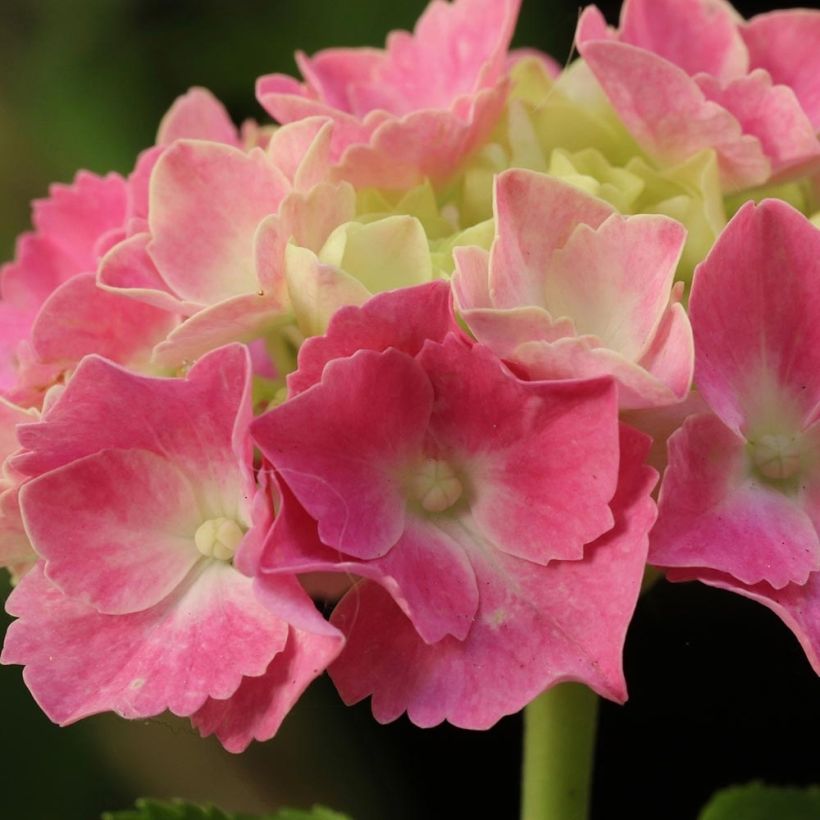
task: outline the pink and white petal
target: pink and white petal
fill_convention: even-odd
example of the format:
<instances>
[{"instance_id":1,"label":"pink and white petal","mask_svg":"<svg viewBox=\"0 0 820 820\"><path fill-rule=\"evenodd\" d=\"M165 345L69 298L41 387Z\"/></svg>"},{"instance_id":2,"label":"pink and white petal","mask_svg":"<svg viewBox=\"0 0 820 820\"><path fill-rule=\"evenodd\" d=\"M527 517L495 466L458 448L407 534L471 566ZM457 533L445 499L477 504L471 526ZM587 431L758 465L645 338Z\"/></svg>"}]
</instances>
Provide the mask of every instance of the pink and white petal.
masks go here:
<instances>
[{"instance_id":1,"label":"pink and white petal","mask_svg":"<svg viewBox=\"0 0 820 820\"><path fill-rule=\"evenodd\" d=\"M470 534L478 541L487 541L504 553L544 564L555 559L581 559L585 545L612 527L612 517L609 507L617 482L619 459L616 390L611 380L556 384L524 382L514 377L486 347L467 348L452 336L442 344L427 343L418 359L433 385L434 398L429 437L464 475L470 488Z\"/></svg>"},{"instance_id":2,"label":"pink and white petal","mask_svg":"<svg viewBox=\"0 0 820 820\"><path fill-rule=\"evenodd\" d=\"M19 386L19 357L18 353L20 344L29 335L32 321L31 316L26 312L19 311L11 304L0 301L0 397L11 397Z\"/></svg>"},{"instance_id":3,"label":"pink and white petal","mask_svg":"<svg viewBox=\"0 0 820 820\"><path fill-rule=\"evenodd\" d=\"M422 440L428 424L433 397L429 381L421 367L409 356L393 348L382 353L364 349L348 359L336 359L325 367L320 383L258 418L252 426L253 439L318 524L321 541L357 558L369 559L385 555L398 540L405 528L405 502L399 474L410 459L420 454Z\"/></svg>"},{"instance_id":4,"label":"pink and white petal","mask_svg":"<svg viewBox=\"0 0 820 820\"><path fill-rule=\"evenodd\" d=\"M553 254L544 285L545 304L552 317L571 317L578 335L595 335L603 345L616 351L629 360L636 361L647 350L657 330L670 297L672 282L687 234L682 224L663 216L643 215L628 217L613 215L596 229L584 224L578 225L565 244Z\"/></svg>"},{"instance_id":5,"label":"pink and white petal","mask_svg":"<svg viewBox=\"0 0 820 820\"><path fill-rule=\"evenodd\" d=\"M339 184L319 183L306 192L297 191L287 196L280 207L279 216L288 236L298 245L318 253L334 229L343 224L353 220L356 212L356 192L350 185L343 183Z\"/></svg>"},{"instance_id":6,"label":"pink and white petal","mask_svg":"<svg viewBox=\"0 0 820 820\"><path fill-rule=\"evenodd\" d=\"M771 165L756 137L744 134L738 120L722 107L706 99L696 82L681 69L658 56L621 42L592 41L582 48L583 55L619 116L632 135L649 154L664 163L677 164L707 148L714 148L717 153L724 190L731 192L762 184L770 178Z\"/></svg>"},{"instance_id":7,"label":"pink and white petal","mask_svg":"<svg viewBox=\"0 0 820 820\"><path fill-rule=\"evenodd\" d=\"M350 591L334 611L332 620L347 635L347 647L329 671L346 704L352 704L371 694L375 719L386 723L406 711L412 723L426 728L446 720L463 728L486 729L505 715L518 711L546 688L569 679L583 682L603 696L621 702L626 696L621 657L626 630L637 601L646 553L647 535L655 513L649 494L657 475L642 463L648 445L644 437L624 429L621 444L623 457L621 482L613 504L616 527L593 545L583 561L557 562L544 567L503 555L494 563L476 559L482 601L472 630L463 642L450 638L426 646L387 594L374 584L364 582Z\"/></svg>"},{"instance_id":8,"label":"pink and white petal","mask_svg":"<svg viewBox=\"0 0 820 820\"><path fill-rule=\"evenodd\" d=\"M333 316L344 306L360 306L366 303L371 296L370 291L355 278L336 266L323 264L314 252L290 243L285 252L285 275L288 287L289 300L299 328L307 336L319 336L326 332Z\"/></svg>"},{"instance_id":9,"label":"pink and white petal","mask_svg":"<svg viewBox=\"0 0 820 820\"><path fill-rule=\"evenodd\" d=\"M256 292L259 288L254 253L254 238L258 225L266 216L275 213L290 187L286 178L258 148L246 153L230 146L213 143L183 140L169 147L158 161L151 180L149 222L153 238L147 249L162 277L181 299L204 305L214 304L234 296Z\"/></svg>"},{"instance_id":10,"label":"pink and white petal","mask_svg":"<svg viewBox=\"0 0 820 820\"><path fill-rule=\"evenodd\" d=\"M482 248L475 246L460 246L453 249L453 254L455 270L451 280L453 292L458 310L463 311L471 309L493 308L489 288L489 253Z\"/></svg>"},{"instance_id":11,"label":"pink and white petal","mask_svg":"<svg viewBox=\"0 0 820 820\"><path fill-rule=\"evenodd\" d=\"M3 471L3 466L6 459L9 455L19 448L19 444L17 436L17 425L33 422L37 417L37 412L13 404L0 396L0 489L4 480Z\"/></svg>"},{"instance_id":12,"label":"pink and white petal","mask_svg":"<svg viewBox=\"0 0 820 820\"><path fill-rule=\"evenodd\" d=\"M801 507L799 500L755 480L748 467L745 441L724 426L718 418L710 414L692 417L668 440L669 464L661 487L658 522L651 535L650 564L661 567L704 568L728 574L740 582L751 585L764 581L779 590L791 583L804 584L812 572L820 569L820 540L811 520Z\"/></svg>"},{"instance_id":13,"label":"pink and white petal","mask_svg":"<svg viewBox=\"0 0 820 820\"><path fill-rule=\"evenodd\" d=\"M18 429L23 452L12 460L12 466L27 475L38 475L104 449L144 449L170 458L206 496L216 492L220 498L209 498L215 504L236 500L248 478L245 472L252 465L246 414L250 412L250 363L246 348L234 344L210 353L194 365L185 379L168 379L139 376L94 355L85 359L41 423L24 425ZM227 508L223 514L233 516L238 511Z\"/></svg>"},{"instance_id":14,"label":"pink and white petal","mask_svg":"<svg viewBox=\"0 0 820 820\"><path fill-rule=\"evenodd\" d=\"M246 343L261 337L282 321L283 308L276 299L254 293L234 297L199 311L176 327L153 350L152 361L161 368L172 369L185 366L211 351L234 342Z\"/></svg>"},{"instance_id":15,"label":"pink and white petal","mask_svg":"<svg viewBox=\"0 0 820 820\"><path fill-rule=\"evenodd\" d=\"M15 261L0 268L0 290L4 302L11 303L15 309L25 313L32 313L37 310L53 290L79 272L74 260L52 242L50 238L35 233L25 233L19 237L16 244ZM95 261L88 270L93 271L97 265Z\"/></svg>"},{"instance_id":16,"label":"pink and white petal","mask_svg":"<svg viewBox=\"0 0 820 820\"><path fill-rule=\"evenodd\" d=\"M711 75L724 82L743 76L748 70L749 56L739 29L740 17L728 2L721 0L692 0L682 3L678 0L625 0L621 14L620 40L654 53L675 64L691 75L701 72Z\"/></svg>"},{"instance_id":17,"label":"pink and white petal","mask_svg":"<svg viewBox=\"0 0 820 820\"><path fill-rule=\"evenodd\" d=\"M183 302L174 295L158 272L154 263L147 251L147 247L151 240L150 233L142 232L128 238L111 249L102 259L97 274L97 284L103 290L133 299L169 312L185 315L195 312L200 309L200 305Z\"/></svg>"},{"instance_id":18,"label":"pink and white petal","mask_svg":"<svg viewBox=\"0 0 820 820\"><path fill-rule=\"evenodd\" d=\"M580 191L575 187L544 174L518 169L504 172L495 178L494 209L496 221L496 238L491 251L489 281L490 296L495 307L508 308L529 305L545 307L544 296L545 282L553 253L565 244L579 223L596 228L613 213L611 206Z\"/></svg>"},{"instance_id":19,"label":"pink and white petal","mask_svg":"<svg viewBox=\"0 0 820 820\"><path fill-rule=\"evenodd\" d=\"M17 487L12 487L0 493L0 566L5 567L11 572L13 578L20 575L25 571L37 560L37 556L32 547L31 543L25 530L19 505L19 493Z\"/></svg>"},{"instance_id":20,"label":"pink and white petal","mask_svg":"<svg viewBox=\"0 0 820 820\"><path fill-rule=\"evenodd\" d=\"M159 603L178 586L201 557L194 543L194 534L204 518L191 482L167 459L145 450L104 450L47 473L24 484L20 492L20 506L33 547L45 560L45 575L73 600L93 606L100 613L119 614L142 611Z\"/></svg>"},{"instance_id":21,"label":"pink and white petal","mask_svg":"<svg viewBox=\"0 0 820 820\"><path fill-rule=\"evenodd\" d=\"M25 665L24 679L39 705L54 722L64 725L99 712L113 711L128 719L154 716L167 709L180 716L191 716L211 698L223 700L233 696L245 678L263 675L274 657L286 647L288 625L270 614L252 593L252 581L221 561L202 561L173 594L153 608L126 615L105 615L65 595L47 579L39 565L26 575L7 601L8 611L19 619L8 628L1 663Z\"/></svg>"},{"instance_id":22,"label":"pink and white petal","mask_svg":"<svg viewBox=\"0 0 820 820\"><path fill-rule=\"evenodd\" d=\"M204 88L194 87L185 94L177 98L161 120L156 141L159 146L167 146L179 139L201 139L240 147L240 143L238 131L224 106L211 92Z\"/></svg>"},{"instance_id":23,"label":"pink and white petal","mask_svg":"<svg viewBox=\"0 0 820 820\"><path fill-rule=\"evenodd\" d=\"M751 68L761 68L767 70L775 83L786 85L792 89L816 131L820 131L820 52L816 46L820 36L820 12L806 8L775 11L755 16L741 27L741 33L749 50Z\"/></svg>"},{"instance_id":24,"label":"pink and white petal","mask_svg":"<svg viewBox=\"0 0 820 820\"><path fill-rule=\"evenodd\" d=\"M71 185L55 184L50 187L48 199L35 201L33 208L33 221L39 233L46 237L70 259L75 273L92 272L96 269L95 246L100 236L112 229L121 227L125 224L128 193L125 180L116 173L101 177L86 171L80 171Z\"/></svg>"},{"instance_id":25,"label":"pink and white petal","mask_svg":"<svg viewBox=\"0 0 820 820\"><path fill-rule=\"evenodd\" d=\"M270 159L282 172L290 182L294 183L299 169L303 162L307 153L322 132L332 129L332 120L325 117L308 117L275 129L267 148L267 152Z\"/></svg>"},{"instance_id":26,"label":"pink and white petal","mask_svg":"<svg viewBox=\"0 0 820 820\"><path fill-rule=\"evenodd\" d=\"M352 306L342 308L334 315L324 336L309 339L300 347L297 371L288 377L288 387L291 395L297 395L320 381L326 364L332 360L351 356L361 349L382 351L391 346L413 357L420 351L427 339L441 342L449 332L459 330L452 315L450 287L445 281L435 281L430 283L376 295L360 308Z\"/></svg>"},{"instance_id":27,"label":"pink and white petal","mask_svg":"<svg viewBox=\"0 0 820 820\"><path fill-rule=\"evenodd\" d=\"M349 95L352 87L367 81L385 60L384 50L372 48L334 48L324 50L311 57L300 51L296 53L297 66L314 93L329 105L342 111L359 114L364 112L354 112Z\"/></svg>"},{"instance_id":28,"label":"pink and white petal","mask_svg":"<svg viewBox=\"0 0 820 820\"><path fill-rule=\"evenodd\" d=\"M191 716L193 726L204 736L214 734L228 751L238 753L244 751L253 740L266 741L274 736L288 713L313 680L320 675L341 651L344 640L340 632L333 635L313 634L290 627L286 645L273 659L265 673L257 677L245 677L237 690L230 698L222 700L210 699Z\"/></svg>"},{"instance_id":29,"label":"pink and white petal","mask_svg":"<svg viewBox=\"0 0 820 820\"><path fill-rule=\"evenodd\" d=\"M741 584L731 576L704 569L670 570L666 577L672 581L683 581L698 580L711 586L736 593L762 604L772 610L796 636L814 670L820 675L820 575L813 573L804 585L791 584L777 591L766 584L748 586Z\"/></svg>"},{"instance_id":30,"label":"pink and white petal","mask_svg":"<svg viewBox=\"0 0 820 820\"><path fill-rule=\"evenodd\" d=\"M643 409L674 404L686 395L682 382L675 382L674 389L638 364L627 360L620 354L602 346L596 337L582 337L563 338L553 342L533 341L520 345L511 357L513 363L531 380L562 380L595 379L608 376L616 380L618 387L618 403L621 410Z\"/></svg>"},{"instance_id":31,"label":"pink and white petal","mask_svg":"<svg viewBox=\"0 0 820 820\"><path fill-rule=\"evenodd\" d=\"M802 109L793 91L784 85L772 85L772 79L765 70L757 69L750 74L735 80L724 87L711 77L701 76L694 78L707 98L722 106L738 120L744 132L757 138L771 163L773 180L791 178L820 169L820 146L813 126Z\"/></svg>"},{"instance_id":32,"label":"pink and white petal","mask_svg":"<svg viewBox=\"0 0 820 820\"><path fill-rule=\"evenodd\" d=\"M94 274L81 274L60 286L46 301L36 319L31 332L31 342L38 364L54 365L64 369L73 368L85 355L98 354L119 363L140 367L146 365L150 358L150 350L176 326L178 319L174 314L116 293L98 288Z\"/></svg>"},{"instance_id":33,"label":"pink and white petal","mask_svg":"<svg viewBox=\"0 0 820 820\"><path fill-rule=\"evenodd\" d=\"M690 301L690 312L697 353L696 384L716 414L732 429L741 430L751 424L771 422L804 427L820 402L820 292L815 285L820 275L820 231L796 210L780 200L766 200L759 205L747 203L730 222L695 275Z\"/></svg>"}]
</instances>

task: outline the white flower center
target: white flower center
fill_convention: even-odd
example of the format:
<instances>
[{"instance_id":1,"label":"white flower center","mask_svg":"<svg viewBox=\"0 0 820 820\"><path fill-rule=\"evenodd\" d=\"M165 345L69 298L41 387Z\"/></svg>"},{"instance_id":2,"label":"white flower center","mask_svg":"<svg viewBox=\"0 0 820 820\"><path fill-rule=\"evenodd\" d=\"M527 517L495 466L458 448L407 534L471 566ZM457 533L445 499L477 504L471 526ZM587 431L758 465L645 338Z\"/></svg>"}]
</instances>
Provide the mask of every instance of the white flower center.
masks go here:
<instances>
[{"instance_id":1,"label":"white flower center","mask_svg":"<svg viewBox=\"0 0 820 820\"><path fill-rule=\"evenodd\" d=\"M202 555L209 558L214 558L225 561L232 559L235 551L244 536L243 531L237 522L231 519L220 517L207 520L199 526L195 534L194 539L197 548Z\"/></svg>"},{"instance_id":2,"label":"white flower center","mask_svg":"<svg viewBox=\"0 0 820 820\"><path fill-rule=\"evenodd\" d=\"M453 506L462 497L463 487L452 466L447 461L432 459L426 459L411 476L408 487L410 493L426 512L435 513L444 512Z\"/></svg>"},{"instance_id":3,"label":"white flower center","mask_svg":"<svg viewBox=\"0 0 820 820\"><path fill-rule=\"evenodd\" d=\"M782 480L790 478L798 472L801 465L800 436L781 434L766 434L761 436L753 443L752 452L752 458L755 465L761 474L767 478L778 480Z\"/></svg>"}]
</instances>

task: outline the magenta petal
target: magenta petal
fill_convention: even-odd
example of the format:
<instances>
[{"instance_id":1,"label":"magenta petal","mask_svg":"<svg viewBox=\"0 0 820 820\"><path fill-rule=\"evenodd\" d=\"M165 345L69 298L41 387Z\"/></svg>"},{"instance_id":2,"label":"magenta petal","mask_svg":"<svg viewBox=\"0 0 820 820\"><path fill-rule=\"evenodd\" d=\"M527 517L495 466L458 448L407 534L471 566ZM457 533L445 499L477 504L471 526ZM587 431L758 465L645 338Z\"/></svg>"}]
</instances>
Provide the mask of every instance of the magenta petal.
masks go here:
<instances>
[{"instance_id":1,"label":"magenta petal","mask_svg":"<svg viewBox=\"0 0 820 820\"><path fill-rule=\"evenodd\" d=\"M381 353L364 349L348 359L337 359L326 366L320 383L257 419L251 428L257 445L283 477L303 505L318 522L321 541L348 554L364 559L385 555L398 540L404 528L405 502L398 473L410 458L419 455L432 404L432 391L426 374L412 358L394 349Z\"/></svg>"},{"instance_id":2,"label":"magenta petal","mask_svg":"<svg viewBox=\"0 0 820 820\"><path fill-rule=\"evenodd\" d=\"M39 705L53 721L65 725L92 714L110 710L130 719L153 716L167 709L180 716L193 715L210 697L223 700L234 695L245 677L263 675L274 656L286 647L288 624L271 615L252 595L251 581L223 562L203 561L173 595L146 611L125 615L102 615L85 604L65 597L37 567L24 577L7 602L8 611L19 618L8 629L1 659L4 664L25 664L24 678Z\"/></svg>"},{"instance_id":3,"label":"magenta petal","mask_svg":"<svg viewBox=\"0 0 820 820\"><path fill-rule=\"evenodd\" d=\"M46 560L45 571L49 579L76 602L90 604L101 613L120 614L149 609L171 593L182 581L201 556L194 543L193 536L202 519L194 489L187 478L168 459L143 450L105 450L42 475L23 485L19 500L34 549Z\"/></svg>"},{"instance_id":4,"label":"magenta petal","mask_svg":"<svg viewBox=\"0 0 820 820\"><path fill-rule=\"evenodd\" d=\"M812 571L820 570L820 542L813 524L799 502L776 489L758 483L750 473L745 441L729 430L713 414L691 417L669 441L669 463L661 490L658 522L651 535L650 563L661 567L706 568L728 574L746 585L765 581L777 589L792 583L804 584Z\"/></svg>"},{"instance_id":5,"label":"magenta petal","mask_svg":"<svg viewBox=\"0 0 820 820\"><path fill-rule=\"evenodd\" d=\"M525 305L544 306L544 282L550 258L553 252L564 245L579 222L597 228L612 212L612 208L602 201L583 193L571 185L545 175L523 170L509 170L497 176L495 186L496 240L493 245L490 262L490 295L495 307L510 308Z\"/></svg>"},{"instance_id":6,"label":"magenta petal","mask_svg":"<svg viewBox=\"0 0 820 820\"><path fill-rule=\"evenodd\" d=\"M816 131L820 131L820 49L816 46L820 39L820 11L805 9L790 9L758 15L740 29L749 51L751 68L762 68L768 71L775 83L786 85L792 89Z\"/></svg>"},{"instance_id":7,"label":"magenta petal","mask_svg":"<svg viewBox=\"0 0 820 820\"><path fill-rule=\"evenodd\" d=\"M333 316L325 336L308 339L299 350L299 369L287 379L291 396L300 393L320 380L325 366L332 359L350 356L361 349L382 351L391 346L414 357L419 352L427 339L442 341L449 331L457 330L450 308L450 288L446 282L437 281L413 287L376 295L361 307L350 306L342 308Z\"/></svg>"},{"instance_id":8,"label":"magenta petal","mask_svg":"<svg viewBox=\"0 0 820 820\"><path fill-rule=\"evenodd\" d=\"M820 292L815 284L820 278L820 232L806 218L781 200L766 200L759 205L747 203L730 222L696 273L689 305L697 352L696 383L711 407L729 427L738 430L772 409L768 405L774 400L783 414L798 416L787 421L808 423L820 400Z\"/></svg>"},{"instance_id":9,"label":"magenta petal","mask_svg":"<svg viewBox=\"0 0 820 820\"><path fill-rule=\"evenodd\" d=\"M329 672L346 703L353 703L371 694L374 717L381 722L391 721L406 711L411 721L425 728L445 720L465 728L486 729L503 716L519 710L547 687L569 679L584 682L604 697L620 701L626 698L621 659L624 638L638 595L646 552L647 532L654 519L654 507L648 495L657 476L642 463L648 444L644 437L624 429L621 448L624 455L621 484L613 504L617 527L593 545L584 561L556 562L544 567L507 556L492 564L478 558L481 602L473 627L464 642L449 637L432 645L424 644L387 594L374 584L364 583L350 591L334 611L333 622L347 634L347 646Z\"/></svg>"},{"instance_id":10,"label":"magenta petal","mask_svg":"<svg viewBox=\"0 0 820 820\"><path fill-rule=\"evenodd\" d=\"M190 719L203 736L214 734L228 751L236 753L244 751L252 740L264 741L274 736L287 714L310 683L335 659L344 644L342 636L315 635L291 628L284 649L274 657L264 675L244 678L236 692L226 700L209 699Z\"/></svg>"},{"instance_id":11,"label":"magenta petal","mask_svg":"<svg viewBox=\"0 0 820 820\"><path fill-rule=\"evenodd\" d=\"M478 346L469 349L450 338L443 345L428 344L418 359L430 376L434 392L433 412L430 421L430 437L450 457L461 461L472 488L469 511L479 538L487 539L507 554L544 564L553 559L576 559L582 557L584 546L613 526L609 504L617 484L618 458L617 393L611 380L562 383L522 382L508 372L488 349Z\"/></svg>"}]
</instances>

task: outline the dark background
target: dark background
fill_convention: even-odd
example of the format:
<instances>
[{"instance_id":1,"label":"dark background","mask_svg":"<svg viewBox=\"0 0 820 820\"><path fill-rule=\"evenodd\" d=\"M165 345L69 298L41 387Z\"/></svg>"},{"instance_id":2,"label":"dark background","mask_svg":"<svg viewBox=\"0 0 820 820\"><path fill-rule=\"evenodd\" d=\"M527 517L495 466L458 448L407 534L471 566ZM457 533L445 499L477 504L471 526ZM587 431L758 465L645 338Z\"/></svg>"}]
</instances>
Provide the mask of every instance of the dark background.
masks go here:
<instances>
[{"instance_id":1,"label":"dark background","mask_svg":"<svg viewBox=\"0 0 820 820\"><path fill-rule=\"evenodd\" d=\"M350 812L357 820L517 817L521 716L508 717L487 733L448 728L418 730L403 719L383 728L371 719L367 703L346 710L325 679L314 686L293 712L276 738L240 756L227 755L213 740L201 741L184 722L167 717L131 723L103 715L62 730L49 724L21 683L19 667L0 667L0 705L4 720L0 773L0 817L15 820L94 820L103 809L129 806L138 795L181 796L251 811L316 801ZM264 116L253 99L253 82L260 73L295 70L291 55L296 46L310 52L333 45L379 45L390 28L410 28L425 4L419 0L350 0L232 0L0 0L0 252L9 258L15 234L28 227L28 200L44 194L50 181L69 181L76 169L129 171L138 151L152 142L159 119L173 99L192 85L206 85L226 103L235 119ZM603 704L595 778L594 819L692 820L714 789L755 779L798 786L820 781L820 684L790 632L769 610L729 594L692 584L674 586L661 582L642 599L627 640L626 667L631 699L625 707ZM515 44L539 47L566 61L578 9L574 3L525 0ZM772 8L771 4L738 4L745 17ZM611 22L617 18L618 3L601 4Z\"/></svg>"}]
</instances>

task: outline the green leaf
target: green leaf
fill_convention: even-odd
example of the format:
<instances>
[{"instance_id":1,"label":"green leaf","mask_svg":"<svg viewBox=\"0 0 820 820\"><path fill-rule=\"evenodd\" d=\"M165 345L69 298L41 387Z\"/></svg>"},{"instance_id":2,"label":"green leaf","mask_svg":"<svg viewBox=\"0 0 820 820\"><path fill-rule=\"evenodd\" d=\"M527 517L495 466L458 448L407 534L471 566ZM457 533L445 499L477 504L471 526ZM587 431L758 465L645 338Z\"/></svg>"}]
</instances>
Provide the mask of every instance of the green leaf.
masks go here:
<instances>
[{"instance_id":1,"label":"green leaf","mask_svg":"<svg viewBox=\"0 0 820 820\"><path fill-rule=\"evenodd\" d=\"M136 809L108 813L104 814L102 820L351 820L347 816L320 806L315 806L309 810L283 809L274 814L256 815L227 813L215 807L206 805L197 805L180 800L162 801L144 798L136 801Z\"/></svg>"},{"instance_id":2,"label":"green leaf","mask_svg":"<svg viewBox=\"0 0 820 820\"><path fill-rule=\"evenodd\" d=\"M752 783L745 786L728 788L717 793L700 814L699 820L780 820L818 820L820 816L820 786L803 789L796 788L767 786L761 783Z\"/></svg>"}]
</instances>

